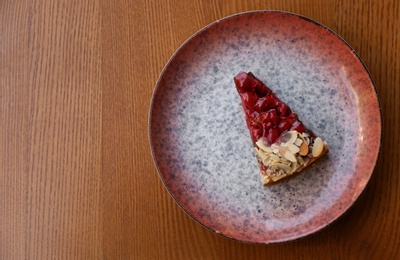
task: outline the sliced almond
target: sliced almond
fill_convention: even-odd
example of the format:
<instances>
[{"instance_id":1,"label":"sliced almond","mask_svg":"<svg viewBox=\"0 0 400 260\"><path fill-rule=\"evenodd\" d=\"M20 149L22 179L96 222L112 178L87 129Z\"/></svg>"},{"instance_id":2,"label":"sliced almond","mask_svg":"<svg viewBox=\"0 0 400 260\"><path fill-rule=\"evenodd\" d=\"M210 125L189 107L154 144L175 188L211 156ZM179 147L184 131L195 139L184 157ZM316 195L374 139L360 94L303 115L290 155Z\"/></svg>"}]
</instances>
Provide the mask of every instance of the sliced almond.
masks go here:
<instances>
[{"instance_id":1,"label":"sliced almond","mask_svg":"<svg viewBox=\"0 0 400 260\"><path fill-rule=\"evenodd\" d=\"M279 149L279 152L283 157L284 153L286 153L287 150L288 152L288 148L286 147L281 146L277 149Z\"/></svg>"},{"instance_id":2,"label":"sliced almond","mask_svg":"<svg viewBox=\"0 0 400 260\"><path fill-rule=\"evenodd\" d=\"M307 155L309 150L309 148L306 142L303 142L301 146L300 145L300 149L299 154L303 156Z\"/></svg>"},{"instance_id":3,"label":"sliced almond","mask_svg":"<svg viewBox=\"0 0 400 260\"><path fill-rule=\"evenodd\" d=\"M268 166L271 162L270 158L266 158L262 160L262 163L266 166Z\"/></svg>"},{"instance_id":4,"label":"sliced almond","mask_svg":"<svg viewBox=\"0 0 400 260\"><path fill-rule=\"evenodd\" d=\"M272 170L274 169L269 168L266 170L266 174L269 176L273 176L271 175L275 173L273 172L277 169Z\"/></svg>"},{"instance_id":5,"label":"sliced almond","mask_svg":"<svg viewBox=\"0 0 400 260\"><path fill-rule=\"evenodd\" d=\"M276 162L272 162L274 163L270 164L268 169L269 173L270 174L274 172L278 171L278 168L276 164L278 163Z\"/></svg>"},{"instance_id":6,"label":"sliced almond","mask_svg":"<svg viewBox=\"0 0 400 260\"><path fill-rule=\"evenodd\" d=\"M291 172L295 172L299 167L301 165L296 162L293 162L291 165Z\"/></svg>"},{"instance_id":7,"label":"sliced almond","mask_svg":"<svg viewBox=\"0 0 400 260\"><path fill-rule=\"evenodd\" d=\"M265 150L263 150L267 153L272 154L273 152L273 150L271 148L265 147Z\"/></svg>"},{"instance_id":8,"label":"sliced almond","mask_svg":"<svg viewBox=\"0 0 400 260\"><path fill-rule=\"evenodd\" d=\"M307 143L302 135L299 135L299 136L302 140L301 146L299 147L300 149L299 154L303 156L307 155L309 150L308 144Z\"/></svg>"},{"instance_id":9,"label":"sliced almond","mask_svg":"<svg viewBox=\"0 0 400 260\"><path fill-rule=\"evenodd\" d=\"M303 160L302 156L297 156L296 158L298 162L300 165L304 164L304 160Z\"/></svg>"},{"instance_id":10,"label":"sliced almond","mask_svg":"<svg viewBox=\"0 0 400 260\"><path fill-rule=\"evenodd\" d=\"M290 161L285 158L286 157L282 157L280 158L280 162L281 162L285 164L290 164Z\"/></svg>"},{"instance_id":11,"label":"sliced almond","mask_svg":"<svg viewBox=\"0 0 400 260\"><path fill-rule=\"evenodd\" d=\"M288 149L283 155L285 158L292 162L297 162L296 158L293 153L291 153Z\"/></svg>"},{"instance_id":12,"label":"sliced almond","mask_svg":"<svg viewBox=\"0 0 400 260\"><path fill-rule=\"evenodd\" d=\"M289 131L285 133L281 138L281 142L284 143L292 144L296 141L298 133L297 131Z\"/></svg>"},{"instance_id":13,"label":"sliced almond","mask_svg":"<svg viewBox=\"0 0 400 260\"><path fill-rule=\"evenodd\" d=\"M304 141L300 138L297 138L295 142L294 143L295 145L300 147L303 142Z\"/></svg>"},{"instance_id":14,"label":"sliced almond","mask_svg":"<svg viewBox=\"0 0 400 260\"><path fill-rule=\"evenodd\" d=\"M288 161L284 162L281 163L284 164L290 167L291 167L292 162Z\"/></svg>"},{"instance_id":15,"label":"sliced almond","mask_svg":"<svg viewBox=\"0 0 400 260\"><path fill-rule=\"evenodd\" d=\"M288 144L288 149L294 154L298 153L300 151L299 147L293 144Z\"/></svg>"},{"instance_id":16,"label":"sliced almond","mask_svg":"<svg viewBox=\"0 0 400 260\"><path fill-rule=\"evenodd\" d=\"M281 147L288 147L289 143L281 143Z\"/></svg>"},{"instance_id":17,"label":"sliced almond","mask_svg":"<svg viewBox=\"0 0 400 260\"><path fill-rule=\"evenodd\" d=\"M274 163L269 167L274 168L276 168L285 172L289 172L291 171L291 167L290 167L287 165L280 163Z\"/></svg>"},{"instance_id":18,"label":"sliced almond","mask_svg":"<svg viewBox=\"0 0 400 260\"><path fill-rule=\"evenodd\" d=\"M258 155L262 162L263 161L266 159L268 159L267 153L266 155L261 149L260 149L255 148L255 151L257 155Z\"/></svg>"},{"instance_id":19,"label":"sliced almond","mask_svg":"<svg viewBox=\"0 0 400 260\"><path fill-rule=\"evenodd\" d=\"M271 154L270 157L271 161L275 161L276 162L280 161L280 157L274 154Z\"/></svg>"},{"instance_id":20,"label":"sliced almond","mask_svg":"<svg viewBox=\"0 0 400 260\"><path fill-rule=\"evenodd\" d=\"M272 153L272 149L268 146L267 139L265 137L261 137L256 143L257 146L261 149L269 153Z\"/></svg>"},{"instance_id":21,"label":"sliced almond","mask_svg":"<svg viewBox=\"0 0 400 260\"><path fill-rule=\"evenodd\" d=\"M322 139L318 137L317 137L314 142L313 148L312 151L312 155L315 157L317 157L322 153L324 145Z\"/></svg>"}]
</instances>

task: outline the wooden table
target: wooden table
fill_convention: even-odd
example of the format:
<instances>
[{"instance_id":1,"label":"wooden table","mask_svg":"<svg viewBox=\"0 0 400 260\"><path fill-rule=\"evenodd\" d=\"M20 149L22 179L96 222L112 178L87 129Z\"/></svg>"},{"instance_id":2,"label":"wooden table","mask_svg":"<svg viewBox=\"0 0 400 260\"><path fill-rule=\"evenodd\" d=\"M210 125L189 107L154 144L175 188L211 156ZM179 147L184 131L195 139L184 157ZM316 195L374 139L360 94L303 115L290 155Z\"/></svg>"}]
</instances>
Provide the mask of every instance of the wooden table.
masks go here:
<instances>
[{"instance_id":1,"label":"wooden table","mask_svg":"<svg viewBox=\"0 0 400 260\"><path fill-rule=\"evenodd\" d=\"M0 224L0 259L231 259L235 258L250 259L400 259L400 138L400 2L396 0L349 1L345 0L315 1L309 0L275 1L184 1L162 0L155 1L45 0L5 0L0 3ZM199 29L216 20L235 13L258 9L267 9L289 11L312 18L337 32L354 48L364 61L374 80L381 102L384 126L382 149L375 172L365 191L354 207L335 223L317 234L294 242L274 245L256 245L240 243L217 235L199 225L181 210L166 191L155 169L150 151L148 137L148 111L153 90L159 75L169 58L184 41Z\"/></svg>"}]
</instances>

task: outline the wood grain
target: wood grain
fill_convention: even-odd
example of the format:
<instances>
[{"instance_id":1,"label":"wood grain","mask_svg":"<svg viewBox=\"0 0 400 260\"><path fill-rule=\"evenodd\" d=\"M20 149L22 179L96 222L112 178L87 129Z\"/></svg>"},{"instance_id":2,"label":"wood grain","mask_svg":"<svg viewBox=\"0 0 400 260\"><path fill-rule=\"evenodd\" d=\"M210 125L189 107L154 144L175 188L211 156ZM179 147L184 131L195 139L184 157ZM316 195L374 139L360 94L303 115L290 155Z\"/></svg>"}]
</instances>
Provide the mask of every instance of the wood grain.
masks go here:
<instances>
[{"instance_id":1,"label":"wood grain","mask_svg":"<svg viewBox=\"0 0 400 260\"><path fill-rule=\"evenodd\" d=\"M399 129L400 125L400 5L396 0L330 1L295 0L291 1L250 1L244 0L222 1L203 1L151 0L147 1L109 0L58 0L8 0L0 2L0 206L0 259L263 259L267 258L282 259L400 259L400 199ZM231 14L258 9L283 10L300 14L319 21L341 35L356 51L364 61L374 80L381 102L384 125L381 154L370 184L354 207L335 223L317 234L294 242L274 245L255 245L239 243L219 236L202 227L183 212L171 198L159 179L152 160L149 146L147 124L150 100L155 84L162 69L175 50L196 31L214 21Z\"/></svg>"},{"instance_id":2,"label":"wood grain","mask_svg":"<svg viewBox=\"0 0 400 260\"><path fill-rule=\"evenodd\" d=\"M101 255L102 247L100 190L101 174L101 100L99 34L99 11L97 6L87 1L67 1L55 3L51 1L9 1L2 4L1 89L1 178L1 204L3 209L1 215L1 256L5 259L21 259L35 257L42 259L56 258L62 256L93 258Z\"/></svg>"}]
</instances>

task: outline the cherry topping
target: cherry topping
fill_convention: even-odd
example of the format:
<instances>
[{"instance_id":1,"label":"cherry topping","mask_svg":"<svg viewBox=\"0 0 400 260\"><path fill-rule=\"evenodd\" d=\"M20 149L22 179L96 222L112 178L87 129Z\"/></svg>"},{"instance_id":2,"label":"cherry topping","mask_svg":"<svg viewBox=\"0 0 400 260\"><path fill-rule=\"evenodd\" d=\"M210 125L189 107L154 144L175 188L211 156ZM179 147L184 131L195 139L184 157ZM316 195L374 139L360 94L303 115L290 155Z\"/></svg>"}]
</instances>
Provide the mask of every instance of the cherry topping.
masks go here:
<instances>
[{"instance_id":1,"label":"cherry topping","mask_svg":"<svg viewBox=\"0 0 400 260\"><path fill-rule=\"evenodd\" d=\"M282 132L286 131L290 129L293 123L293 119L292 119L289 117L286 118L282 119L278 125L278 130L279 128L280 132Z\"/></svg>"},{"instance_id":2,"label":"cherry topping","mask_svg":"<svg viewBox=\"0 0 400 260\"><path fill-rule=\"evenodd\" d=\"M262 123L263 128L266 130L270 129L270 128L274 127L274 126L273 122L266 120L265 119Z\"/></svg>"},{"instance_id":3,"label":"cherry topping","mask_svg":"<svg viewBox=\"0 0 400 260\"><path fill-rule=\"evenodd\" d=\"M240 72L234 79L235 84L238 91L240 93L252 90L251 84L252 82L251 80L245 72Z\"/></svg>"},{"instance_id":4,"label":"cherry topping","mask_svg":"<svg viewBox=\"0 0 400 260\"><path fill-rule=\"evenodd\" d=\"M259 114L256 110L255 112L252 108L249 108L245 107L244 109L246 114L249 118L250 119L256 121L257 117L258 119Z\"/></svg>"},{"instance_id":5,"label":"cherry topping","mask_svg":"<svg viewBox=\"0 0 400 260\"><path fill-rule=\"evenodd\" d=\"M298 115L295 113L293 113L288 116L294 121L298 120Z\"/></svg>"},{"instance_id":6,"label":"cherry topping","mask_svg":"<svg viewBox=\"0 0 400 260\"><path fill-rule=\"evenodd\" d=\"M279 129L274 127L275 128L272 128L268 129L266 133L264 133L264 137L268 138L267 139L270 143L271 144L276 142L276 141L279 137L281 133L280 133Z\"/></svg>"},{"instance_id":7,"label":"cherry topping","mask_svg":"<svg viewBox=\"0 0 400 260\"><path fill-rule=\"evenodd\" d=\"M242 105L246 114L246 121L250 131L253 141L255 142L263 136L272 144L276 142L281 134L289 130L295 130L301 133L307 131L307 133L312 134L298 119L298 115L296 113L292 113L291 109L276 96L263 82L258 79L251 73L240 72L234 79L237 89L242 100Z\"/></svg>"},{"instance_id":8,"label":"cherry topping","mask_svg":"<svg viewBox=\"0 0 400 260\"><path fill-rule=\"evenodd\" d=\"M277 112L273 109L271 109L266 112L262 113L259 118L261 122L267 121L271 122L275 125L277 125L278 124L280 119L277 114Z\"/></svg>"},{"instance_id":9,"label":"cherry topping","mask_svg":"<svg viewBox=\"0 0 400 260\"><path fill-rule=\"evenodd\" d=\"M253 137L253 141L255 142L259 140L262 136L263 134L263 130L255 126L251 128L251 136Z\"/></svg>"},{"instance_id":10,"label":"cherry topping","mask_svg":"<svg viewBox=\"0 0 400 260\"><path fill-rule=\"evenodd\" d=\"M305 128L303 124L299 121L295 121L292 126L291 129L291 130L295 130L300 133L303 133L305 130Z\"/></svg>"},{"instance_id":11,"label":"cherry topping","mask_svg":"<svg viewBox=\"0 0 400 260\"><path fill-rule=\"evenodd\" d=\"M291 112L291 111L289 107L285 104L281 102L279 102L276 109L278 113L278 115L282 116L286 116L292 113Z\"/></svg>"},{"instance_id":12,"label":"cherry topping","mask_svg":"<svg viewBox=\"0 0 400 260\"><path fill-rule=\"evenodd\" d=\"M267 95L271 92L262 82L258 80L258 84L255 87L255 92L256 92L258 96L263 97Z\"/></svg>"},{"instance_id":13,"label":"cherry topping","mask_svg":"<svg viewBox=\"0 0 400 260\"><path fill-rule=\"evenodd\" d=\"M240 72L234 79L236 86L237 89L239 93L247 92L249 91L253 91L256 86L259 83L254 79L256 79L253 74L249 75L244 72Z\"/></svg>"},{"instance_id":14,"label":"cherry topping","mask_svg":"<svg viewBox=\"0 0 400 260\"><path fill-rule=\"evenodd\" d=\"M240 93L240 95L244 104L247 108L253 108L253 107L256 103L258 99L258 96L253 92L242 92L244 93Z\"/></svg>"},{"instance_id":15,"label":"cherry topping","mask_svg":"<svg viewBox=\"0 0 400 260\"><path fill-rule=\"evenodd\" d=\"M263 112L273 107L273 102L274 102L271 96L263 96L265 97L261 97L256 103L254 107L255 110L259 112Z\"/></svg>"}]
</instances>

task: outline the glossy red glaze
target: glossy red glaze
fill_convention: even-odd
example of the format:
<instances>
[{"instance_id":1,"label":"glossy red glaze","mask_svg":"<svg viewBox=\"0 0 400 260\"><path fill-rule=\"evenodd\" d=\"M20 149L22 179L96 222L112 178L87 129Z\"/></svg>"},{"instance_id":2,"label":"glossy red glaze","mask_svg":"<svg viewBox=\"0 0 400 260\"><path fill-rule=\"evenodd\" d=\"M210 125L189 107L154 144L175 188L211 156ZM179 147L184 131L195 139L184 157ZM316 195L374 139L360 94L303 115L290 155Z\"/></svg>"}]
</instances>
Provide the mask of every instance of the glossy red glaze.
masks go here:
<instances>
[{"instance_id":1,"label":"glossy red glaze","mask_svg":"<svg viewBox=\"0 0 400 260\"><path fill-rule=\"evenodd\" d=\"M278 127L281 133L282 132L289 130L292 126L294 121L292 118L289 117L281 119L280 124L279 122Z\"/></svg>"},{"instance_id":2,"label":"glossy red glaze","mask_svg":"<svg viewBox=\"0 0 400 260\"><path fill-rule=\"evenodd\" d=\"M306 132L313 135L311 131L306 128L298 118L297 114L293 113L289 106L280 100L263 82L258 79L250 72L248 73L241 71L233 78L242 101L242 106L246 113L246 120L253 142L255 142L262 136L266 137L270 144L275 143L283 133L289 130L295 130L301 133Z\"/></svg>"}]
</instances>

